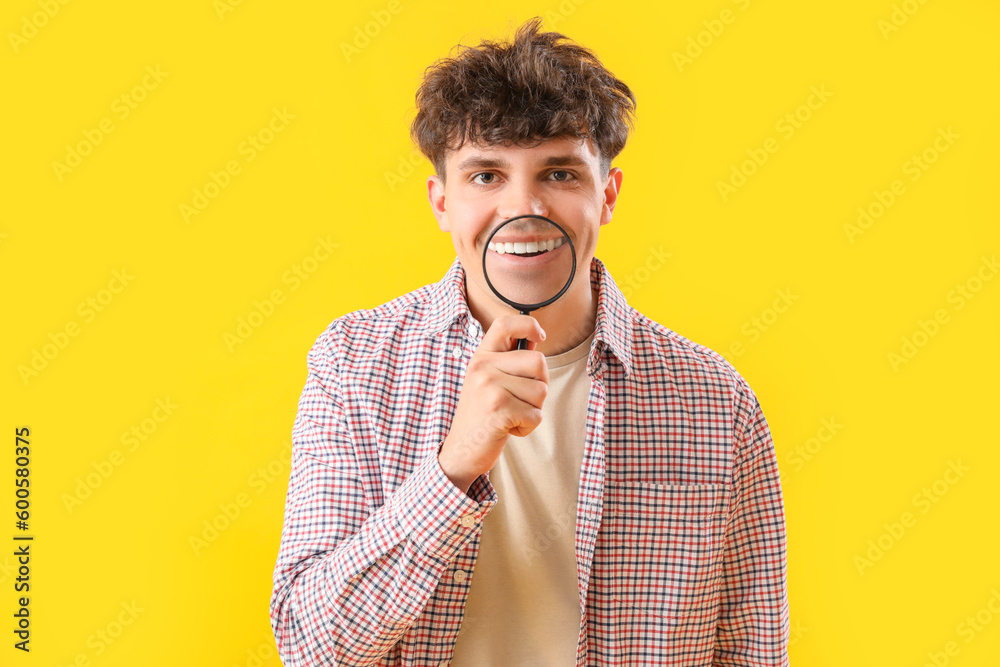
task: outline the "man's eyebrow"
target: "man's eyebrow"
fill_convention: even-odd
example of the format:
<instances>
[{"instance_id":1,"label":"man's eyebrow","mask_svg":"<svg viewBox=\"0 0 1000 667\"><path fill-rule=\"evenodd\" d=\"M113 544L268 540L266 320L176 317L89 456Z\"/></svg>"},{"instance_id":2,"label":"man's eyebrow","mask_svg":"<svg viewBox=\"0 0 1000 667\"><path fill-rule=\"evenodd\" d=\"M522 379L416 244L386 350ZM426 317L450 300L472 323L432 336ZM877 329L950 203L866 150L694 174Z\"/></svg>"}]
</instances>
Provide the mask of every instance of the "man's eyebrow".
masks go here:
<instances>
[{"instance_id":1,"label":"man's eyebrow","mask_svg":"<svg viewBox=\"0 0 1000 667\"><path fill-rule=\"evenodd\" d=\"M481 155L473 155L463 160L456 166L456 170L460 172L472 169L509 168L509 163L505 160L501 158L480 156Z\"/></svg>"},{"instance_id":2,"label":"man's eyebrow","mask_svg":"<svg viewBox=\"0 0 1000 667\"><path fill-rule=\"evenodd\" d=\"M544 162L544 166L584 166L588 163L580 157L576 155L559 155L550 157Z\"/></svg>"},{"instance_id":3,"label":"man's eyebrow","mask_svg":"<svg viewBox=\"0 0 1000 667\"><path fill-rule=\"evenodd\" d=\"M463 160L456 166L456 170L460 172L472 169L509 168L510 164L503 158L474 155ZM584 166L588 163L579 156L575 155L555 155L547 158L541 165L545 167L562 166Z\"/></svg>"}]
</instances>

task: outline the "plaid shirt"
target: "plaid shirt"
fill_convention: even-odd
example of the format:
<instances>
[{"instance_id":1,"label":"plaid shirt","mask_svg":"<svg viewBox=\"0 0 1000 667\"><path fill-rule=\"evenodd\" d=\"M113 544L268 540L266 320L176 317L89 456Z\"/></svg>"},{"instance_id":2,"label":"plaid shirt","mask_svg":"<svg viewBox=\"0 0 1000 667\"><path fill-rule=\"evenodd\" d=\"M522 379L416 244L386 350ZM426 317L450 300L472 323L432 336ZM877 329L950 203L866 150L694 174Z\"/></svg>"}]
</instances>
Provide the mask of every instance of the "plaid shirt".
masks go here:
<instances>
[{"instance_id":1,"label":"plaid shirt","mask_svg":"<svg viewBox=\"0 0 1000 667\"><path fill-rule=\"evenodd\" d=\"M630 307L602 263L594 259L590 278L599 295L595 334L587 365L591 385L576 520L577 575L582 618L578 642L577 665L787 665L788 616L784 511L776 459L768 426L750 386L720 355L673 332ZM436 453L448 433L469 360L484 334L467 307L462 266L456 260L443 279L382 305L339 317L319 337L308 355L308 374L293 430L292 465L270 611L278 650L286 667L325 665L446 665L450 660L474 574L483 520L498 500L487 474L476 479L466 494L451 483L439 466Z\"/></svg>"}]
</instances>

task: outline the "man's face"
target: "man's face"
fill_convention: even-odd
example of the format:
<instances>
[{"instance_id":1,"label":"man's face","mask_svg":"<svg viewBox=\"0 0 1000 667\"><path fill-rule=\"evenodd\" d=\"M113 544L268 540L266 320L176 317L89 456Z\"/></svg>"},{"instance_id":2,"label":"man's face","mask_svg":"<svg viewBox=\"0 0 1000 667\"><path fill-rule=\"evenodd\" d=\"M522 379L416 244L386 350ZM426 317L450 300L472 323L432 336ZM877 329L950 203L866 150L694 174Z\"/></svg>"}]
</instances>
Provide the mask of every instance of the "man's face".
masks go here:
<instances>
[{"instance_id":1,"label":"man's face","mask_svg":"<svg viewBox=\"0 0 1000 667\"><path fill-rule=\"evenodd\" d=\"M451 234L456 253L467 274L467 296L473 309L497 312L497 305L505 307L490 290L483 276L483 251L490 234L507 219L523 215L540 215L553 220L565 229L576 247L577 275L565 299L584 294L589 298L589 267L595 252L599 227L610 222L622 179L621 171L613 168L609 174L601 173L599 156L590 140L565 137L546 141L534 147L466 144L446 157L445 180L433 175L428 180L428 196L441 230ZM507 257L491 257L500 266L517 268L519 260L525 263L523 273L534 271L562 273L548 277L558 291L568 274L565 264ZM504 228L494 239L518 240L518 233L528 240L532 231L516 222ZM510 298L514 298L498 282L491 267L490 280Z\"/></svg>"}]
</instances>

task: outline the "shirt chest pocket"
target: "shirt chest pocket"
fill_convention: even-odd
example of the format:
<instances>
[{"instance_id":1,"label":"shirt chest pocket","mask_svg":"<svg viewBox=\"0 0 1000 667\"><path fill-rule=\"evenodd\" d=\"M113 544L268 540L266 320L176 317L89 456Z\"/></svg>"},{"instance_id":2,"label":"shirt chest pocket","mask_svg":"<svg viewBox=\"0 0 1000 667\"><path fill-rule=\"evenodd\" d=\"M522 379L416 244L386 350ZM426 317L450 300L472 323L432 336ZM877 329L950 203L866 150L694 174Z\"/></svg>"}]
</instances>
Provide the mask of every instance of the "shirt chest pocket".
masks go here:
<instances>
[{"instance_id":1,"label":"shirt chest pocket","mask_svg":"<svg viewBox=\"0 0 1000 667\"><path fill-rule=\"evenodd\" d=\"M670 485L639 483L623 483L608 485L607 547L611 595L626 613L631 610L666 619L679 619L716 603L721 576L720 558L725 527L730 487L722 484Z\"/></svg>"}]
</instances>

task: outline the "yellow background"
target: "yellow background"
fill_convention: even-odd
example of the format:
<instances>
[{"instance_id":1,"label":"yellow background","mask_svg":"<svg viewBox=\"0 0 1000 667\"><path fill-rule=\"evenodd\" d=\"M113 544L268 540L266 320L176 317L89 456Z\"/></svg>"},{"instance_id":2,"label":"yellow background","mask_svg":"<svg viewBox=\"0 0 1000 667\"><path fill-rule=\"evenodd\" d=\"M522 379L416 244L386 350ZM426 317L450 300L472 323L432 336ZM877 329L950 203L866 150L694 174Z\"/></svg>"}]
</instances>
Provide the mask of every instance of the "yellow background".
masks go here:
<instances>
[{"instance_id":1,"label":"yellow background","mask_svg":"<svg viewBox=\"0 0 1000 667\"><path fill-rule=\"evenodd\" d=\"M597 250L636 308L676 331L725 354L757 391L774 436L786 500L793 665L995 665L1000 651L997 561L997 388L1000 285L982 262L998 253L999 8L986 0L808 3L789 0L611 4L589 0L489 3L363 0L355 3L71 2L12 0L2 10L3 145L0 268L3 317L0 488L0 593L0 663L7 665L277 665L268 623L268 603L287 483L290 433L310 345L331 319L440 279L455 253L425 203L426 161L414 155L407 130L422 69L455 45L503 35L533 15L594 50L638 97L638 127L616 164L624 170L622 198ZM14 428L32 430L32 652L26 656L13 645ZM778 148L725 201L717 186L769 141ZM844 230L897 179L905 189L859 236ZM197 216L180 212L231 160L239 170ZM114 128L69 173L53 167L103 124ZM238 345L227 337L277 290L281 300ZM925 151L935 159L915 182L906 170ZM36 351L51 355L37 375L21 376ZM259 134L272 140L250 160L246 140ZM97 483L87 498L66 506L88 476ZM133 451L121 439L133 427L147 432ZM295 116L267 137L275 110ZM893 363L905 340L918 345L905 363ZM950 127L954 140L936 155L934 139ZM790 137L781 119L797 112L803 120ZM956 286L979 289L958 308ZM323 262L318 237L338 246ZM51 347L75 323L78 333ZM810 88L830 93L821 104Z\"/></svg>"}]
</instances>

